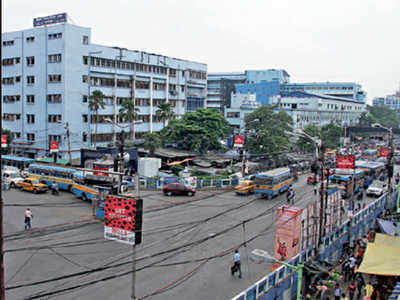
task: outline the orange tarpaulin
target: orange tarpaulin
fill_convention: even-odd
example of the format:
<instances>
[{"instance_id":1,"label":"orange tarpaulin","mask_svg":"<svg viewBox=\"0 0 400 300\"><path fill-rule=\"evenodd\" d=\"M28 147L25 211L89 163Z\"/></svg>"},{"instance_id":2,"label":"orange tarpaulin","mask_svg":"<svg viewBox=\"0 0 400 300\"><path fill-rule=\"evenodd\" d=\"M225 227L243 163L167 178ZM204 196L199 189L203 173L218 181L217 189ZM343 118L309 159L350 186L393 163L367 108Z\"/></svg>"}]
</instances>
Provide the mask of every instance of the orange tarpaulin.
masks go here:
<instances>
[{"instance_id":1,"label":"orange tarpaulin","mask_svg":"<svg viewBox=\"0 0 400 300\"><path fill-rule=\"evenodd\" d=\"M193 160L193 158L188 158L181 161L177 161L166 164L169 166L172 166L179 165L186 162Z\"/></svg>"}]
</instances>

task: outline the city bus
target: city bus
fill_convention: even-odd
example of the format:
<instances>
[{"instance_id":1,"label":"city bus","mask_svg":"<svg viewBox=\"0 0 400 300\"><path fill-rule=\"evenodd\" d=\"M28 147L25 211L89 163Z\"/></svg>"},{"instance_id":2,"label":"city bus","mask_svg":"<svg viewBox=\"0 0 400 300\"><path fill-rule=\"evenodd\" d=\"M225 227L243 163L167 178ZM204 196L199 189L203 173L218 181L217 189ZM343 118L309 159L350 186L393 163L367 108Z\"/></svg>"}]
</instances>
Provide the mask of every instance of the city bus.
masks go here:
<instances>
[{"instance_id":1,"label":"city bus","mask_svg":"<svg viewBox=\"0 0 400 300\"><path fill-rule=\"evenodd\" d=\"M3 168L5 166L9 166L18 168L19 170L23 170L27 168L30 164L35 162L35 160L30 158L24 157L15 156L9 155L1 155L2 164Z\"/></svg>"},{"instance_id":2,"label":"city bus","mask_svg":"<svg viewBox=\"0 0 400 300\"><path fill-rule=\"evenodd\" d=\"M289 168L278 168L276 169L256 174L254 180L255 187L254 192L255 194L259 194L270 199L274 196L276 196L288 190L293 183L294 179Z\"/></svg>"},{"instance_id":3,"label":"city bus","mask_svg":"<svg viewBox=\"0 0 400 300\"><path fill-rule=\"evenodd\" d=\"M72 168L67 168L42 164L33 163L29 165L28 172L29 176L36 178L45 183L50 187L55 182L57 182L59 189L68 191L72 192L72 186L74 182L74 176L77 170Z\"/></svg>"},{"instance_id":4,"label":"city bus","mask_svg":"<svg viewBox=\"0 0 400 300\"><path fill-rule=\"evenodd\" d=\"M376 160L378 157L378 150L374 149L366 149L362 154L360 159L363 160Z\"/></svg>"},{"instance_id":5,"label":"city bus","mask_svg":"<svg viewBox=\"0 0 400 300\"><path fill-rule=\"evenodd\" d=\"M379 178L385 169L385 164L381 162L380 162L357 160L355 163L355 167L364 170L365 174L365 178L364 187L366 188L371 184L373 180Z\"/></svg>"},{"instance_id":6,"label":"city bus","mask_svg":"<svg viewBox=\"0 0 400 300\"><path fill-rule=\"evenodd\" d=\"M328 190L340 190L343 198L350 198L353 193L357 193L364 187L365 173L363 169L335 169L334 174L329 177L329 181ZM354 189L353 188L353 175L354 177Z\"/></svg>"}]
</instances>

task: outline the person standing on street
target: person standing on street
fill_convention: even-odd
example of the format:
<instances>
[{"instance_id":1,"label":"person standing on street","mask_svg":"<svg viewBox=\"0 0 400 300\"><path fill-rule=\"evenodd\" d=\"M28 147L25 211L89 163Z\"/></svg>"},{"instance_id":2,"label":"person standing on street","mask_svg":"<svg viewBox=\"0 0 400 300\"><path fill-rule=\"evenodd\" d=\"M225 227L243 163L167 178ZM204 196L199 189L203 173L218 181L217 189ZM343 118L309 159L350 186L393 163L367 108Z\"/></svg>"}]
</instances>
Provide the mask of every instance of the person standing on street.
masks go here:
<instances>
[{"instance_id":1,"label":"person standing on street","mask_svg":"<svg viewBox=\"0 0 400 300\"><path fill-rule=\"evenodd\" d=\"M353 300L354 298L355 293L356 289L356 285L354 281L351 281L353 282L349 285L348 290L349 288L349 300Z\"/></svg>"},{"instance_id":2,"label":"person standing on street","mask_svg":"<svg viewBox=\"0 0 400 300\"><path fill-rule=\"evenodd\" d=\"M314 185L314 195L317 195L318 189L318 185L316 185L318 184Z\"/></svg>"},{"instance_id":3,"label":"person standing on street","mask_svg":"<svg viewBox=\"0 0 400 300\"><path fill-rule=\"evenodd\" d=\"M25 212L25 230L30 229L31 229L31 220L33 217L33 215L30 209L28 207Z\"/></svg>"},{"instance_id":4,"label":"person standing on street","mask_svg":"<svg viewBox=\"0 0 400 300\"><path fill-rule=\"evenodd\" d=\"M335 287L334 294L335 300L340 300L341 294L342 294L341 289L339 283L337 283Z\"/></svg>"},{"instance_id":5,"label":"person standing on street","mask_svg":"<svg viewBox=\"0 0 400 300\"><path fill-rule=\"evenodd\" d=\"M233 261L234 259L234 263L232 267L231 268L231 272L232 276L237 272L239 272L239 278L243 277L242 276L241 268L240 255L238 250L235 250L234 256Z\"/></svg>"}]
</instances>

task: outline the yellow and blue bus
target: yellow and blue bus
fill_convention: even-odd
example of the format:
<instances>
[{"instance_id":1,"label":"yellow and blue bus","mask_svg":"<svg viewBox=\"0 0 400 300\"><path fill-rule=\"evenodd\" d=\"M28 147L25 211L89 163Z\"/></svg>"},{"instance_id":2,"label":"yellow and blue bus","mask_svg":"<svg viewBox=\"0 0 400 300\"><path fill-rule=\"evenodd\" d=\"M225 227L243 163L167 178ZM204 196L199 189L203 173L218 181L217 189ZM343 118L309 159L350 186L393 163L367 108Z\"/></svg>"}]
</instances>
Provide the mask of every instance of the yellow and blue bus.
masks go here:
<instances>
[{"instance_id":1,"label":"yellow and blue bus","mask_svg":"<svg viewBox=\"0 0 400 300\"><path fill-rule=\"evenodd\" d=\"M376 160L378 157L378 150L374 149L368 149L364 151L361 156L361 160Z\"/></svg>"},{"instance_id":2,"label":"yellow and blue bus","mask_svg":"<svg viewBox=\"0 0 400 300\"><path fill-rule=\"evenodd\" d=\"M274 196L276 196L288 190L293 183L294 179L289 168L278 168L272 170L256 174L254 181L255 185L254 193L259 194L270 199Z\"/></svg>"},{"instance_id":3,"label":"yellow and blue bus","mask_svg":"<svg viewBox=\"0 0 400 300\"><path fill-rule=\"evenodd\" d=\"M29 176L36 178L42 182L46 183L50 188L54 181L58 183L59 189L68 191L72 192L72 186L74 183L74 174L77 173L77 170L72 168L68 168L39 164L34 163L29 165L28 172Z\"/></svg>"},{"instance_id":4,"label":"yellow and blue bus","mask_svg":"<svg viewBox=\"0 0 400 300\"><path fill-rule=\"evenodd\" d=\"M2 164L3 168L5 166L10 166L15 167L21 170L27 169L30 164L35 162L35 160L31 158L23 157L8 155L1 155Z\"/></svg>"},{"instance_id":5,"label":"yellow and blue bus","mask_svg":"<svg viewBox=\"0 0 400 300\"><path fill-rule=\"evenodd\" d=\"M343 198L350 198L352 195L354 190L354 193L358 193L364 186L365 177L365 171L362 169L335 169L334 174L329 177L329 183L328 190L334 190L332 191L340 190ZM353 187L353 175L354 177L354 189Z\"/></svg>"}]
</instances>

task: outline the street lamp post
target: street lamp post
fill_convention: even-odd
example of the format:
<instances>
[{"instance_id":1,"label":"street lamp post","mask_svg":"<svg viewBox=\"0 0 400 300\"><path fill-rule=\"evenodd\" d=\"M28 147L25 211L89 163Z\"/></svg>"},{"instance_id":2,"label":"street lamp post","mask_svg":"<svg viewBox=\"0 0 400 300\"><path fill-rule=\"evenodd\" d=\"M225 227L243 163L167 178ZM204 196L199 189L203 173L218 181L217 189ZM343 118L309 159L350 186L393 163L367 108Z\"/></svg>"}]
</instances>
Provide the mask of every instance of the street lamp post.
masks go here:
<instances>
[{"instance_id":1,"label":"street lamp post","mask_svg":"<svg viewBox=\"0 0 400 300\"><path fill-rule=\"evenodd\" d=\"M260 249L254 249L251 253L250 255L250 259L255 262L257 263L266 262L276 262L281 264L297 272L298 277L297 282L297 289L296 300L301 300L302 280L302 279L304 264L299 263L297 266L295 266L279 260L270 255L267 251Z\"/></svg>"}]
</instances>

